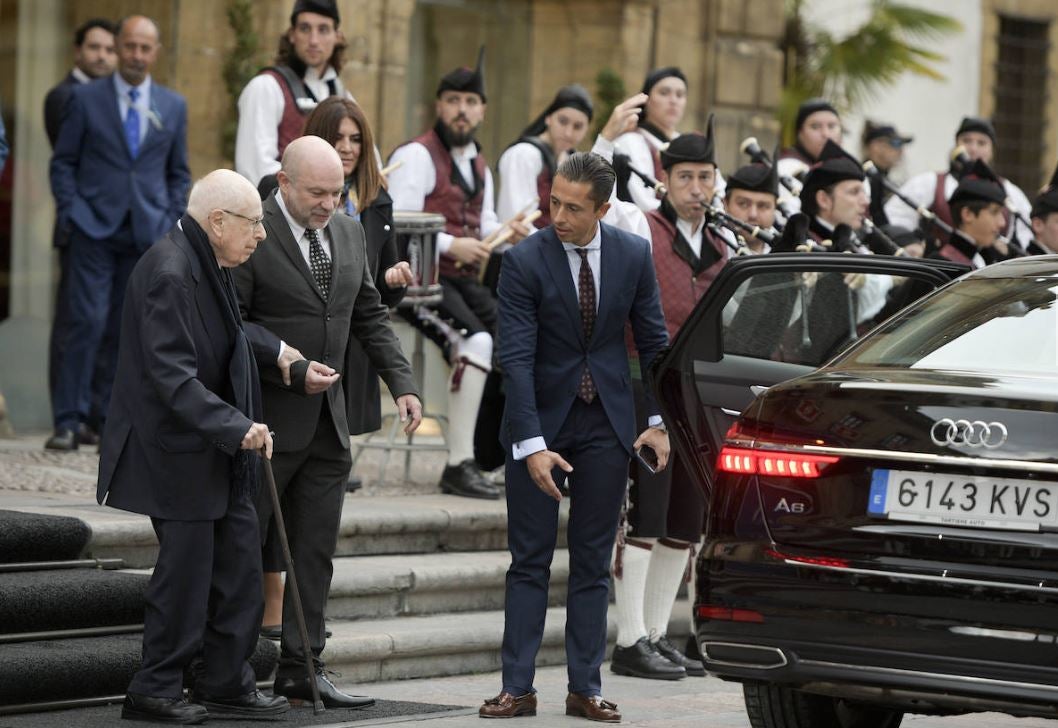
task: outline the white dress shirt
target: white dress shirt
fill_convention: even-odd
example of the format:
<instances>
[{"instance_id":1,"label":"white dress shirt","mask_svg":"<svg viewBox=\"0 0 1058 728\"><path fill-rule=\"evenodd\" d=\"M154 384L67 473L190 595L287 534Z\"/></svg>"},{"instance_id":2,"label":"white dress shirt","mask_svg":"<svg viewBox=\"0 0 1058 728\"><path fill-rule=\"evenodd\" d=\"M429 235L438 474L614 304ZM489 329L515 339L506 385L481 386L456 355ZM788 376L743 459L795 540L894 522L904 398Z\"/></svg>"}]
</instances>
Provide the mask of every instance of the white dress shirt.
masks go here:
<instances>
[{"instance_id":1,"label":"white dress shirt","mask_svg":"<svg viewBox=\"0 0 1058 728\"><path fill-rule=\"evenodd\" d=\"M403 164L388 175L388 189L393 201L393 210L423 211L426 197L433 192L436 178L436 170L429 152L422 143L412 142L396 149L388 161L389 166L399 161ZM481 238L486 237L502 225L496 216L493 177L487 165L484 171L484 185L480 229ZM478 152L475 144L471 143L461 148L452 148L451 155L454 163L469 185L474 179L472 163ZM455 236L441 231L436 237L439 253L447 253Z\"/></svg>"},{"instance_id":2,"label":"white dress shirt","mask_svg":"<svg viewBox=\"0 0 1058 728\"><path fill-rule=\"evenodd\" d=\"M700 258L703 238L704 220L699 224L696 230L692 228L691 223L679 217L676 223L676 228L683 236L690 246L696 256ZM725 247L725 259L727 252Z\"/></svg>"},{"instance_id":3,"label":"white dress shirt","mask_svg":"<svg viewBox=\"0 0 1058 728\"><path fill-rule=\"evenodd\" d=\"M264 176L276 173L280 168L278 148L278 130L285 108L285 98L279 80L270 74L259 74L249 81L241 93L238 102L239 117L236 137L235 160L235 169L256 186ZM328 82L338 77L333 67L328 66L322 77L313 67L307 70L302 80L310 92L320 101L331 95ZM345 97L355 101L352 95L346 90Z\"/></svg>"},{"instance_id":4,"label":"white dress shirt","mask_svg":"<svg viewBox=\"0 0 1058 728\"><path fill-rule=\"evenodd\" d=\"M295 221L286 206L281 192L277 189L274 193L278 205L284 216L301 253L302 257L311 272L310 243L306 235L306 228ZM317 235L328 261L333 259L331 251L330 237L327 228L325 227L317 230Z\"/></svg>"},{"instance_id":5,"label":"white dress shirt","mask_svg":"<svg viewBox=\"0 0 1058 728\"><path fill-rule=\"evenodd\" d=\"M642 237L652 244L652 238L649 225L644 212L633 203L627 202L616 198L616 184L609 199L610 207L603 219L605 223ZM615 144L599 135L596 139L591 151L612 163Z\"/></svg>"},{"instance_id":6,"label":"white dress shirt","mask_svg":"<svg viewBox=\"0 0 1058 728\"><path fill-rule=\"evenodd\" d=\"M130 106L134 106L139 115L139 140L141 145L146 136L151 113L151 79L149 74L141 84L135 87L139 92L139 96L133 105L128 92L134 87L124 80L119 73L115 72L112 76L118 99L119 115L124 123ZM160 124L160 119L155 122Z\"/></svg>"},{"instance_id":7,"label":"white dress shirt","mask_svg":"<svg viewBox=\"0 0 1058 728\"><path fill-rule=\"evenodd\" d=\"M582 264L586 263L590 266L596 291L595 302L597 312L601 298L601 225L596 225L594 237L586 246L579 246L572 243L562 242L567 258L571 274L573 289L579 296L579 283ZM512 444L513 459L517 461L522 460L530 455L547 449L546 441L543 436L538 436ZM648 418L648 427L655 427L662 425L662 418L656 414ZM588 251L586 260L582 259L579 253L580 249Z\"/></svg>"},{"instance_id":8,"label":"white dress shirt","mask_svg":"<svg viewBox=\"0 0 1058 728\"><path fill-rule=\"evenodd\" d=\"M498 163L500 187L496 205L497 219L504 221L509 219L526 207L538 194L537 179L544 169L544 163L540 150L529 142L520 142L509 147L501 156ZM541 210L548 210L551 200L540 199L538 205ZM538 219L534 226L542 227Z\"/></svg>"},{"instance_id":9,"label":"white dress shirt","mask_svg":"<svg viewBox=\"0 0 1058 728\"><path fill-rule=\"evenodd\" d=\"M71 75L80 83L83 84L91 82L93 79L78 67L74 66L71 71Z\"/></svg>"}]
</instances>

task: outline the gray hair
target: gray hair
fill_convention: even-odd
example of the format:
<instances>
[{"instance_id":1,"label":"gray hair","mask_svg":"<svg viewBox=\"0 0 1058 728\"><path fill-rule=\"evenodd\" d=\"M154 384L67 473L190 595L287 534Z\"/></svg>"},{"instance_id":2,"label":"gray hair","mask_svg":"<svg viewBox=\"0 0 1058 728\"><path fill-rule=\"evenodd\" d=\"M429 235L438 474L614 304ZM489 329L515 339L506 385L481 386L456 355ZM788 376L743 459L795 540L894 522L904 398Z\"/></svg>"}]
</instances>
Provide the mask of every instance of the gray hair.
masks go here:
<instances>
[{"instance_id":1,"label":"gray hair","mask_svg":"<svg viewBox=\"0 0 1058 728\"><path fill-rule=\"evenodd\" d=\"M255 187L242 175L227 169L217 169L195 182L191 190L186 212L205 229L206 219L211 211L219 209L238 209L251 200L259 200L259 195Z\"/></svg>"},{"instance_id":2,"label":"gray hair","mask_svg":"<svg viewBox=\"0 0 1058 728\"><path fill-rule=\"evenodd\" d=\"M573 153L558 167L556 174L573 183L589 183L591 187L590 199L594 202L596 210L610 198L616 181L616 175L612 165L599 155L591 152L584 153Z\"/></svg>"}]
</instances>

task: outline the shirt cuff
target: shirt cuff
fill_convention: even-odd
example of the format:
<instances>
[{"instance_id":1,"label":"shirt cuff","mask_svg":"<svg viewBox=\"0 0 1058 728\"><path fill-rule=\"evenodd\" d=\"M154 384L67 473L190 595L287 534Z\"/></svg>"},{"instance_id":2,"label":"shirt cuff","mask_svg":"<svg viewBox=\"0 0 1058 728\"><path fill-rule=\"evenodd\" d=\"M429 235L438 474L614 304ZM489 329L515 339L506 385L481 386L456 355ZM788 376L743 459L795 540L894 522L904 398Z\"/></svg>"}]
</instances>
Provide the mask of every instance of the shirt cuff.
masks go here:
<instances>
[{"instance_id":1,"label":"shirt cuff","mask_svg":"<svg viewBox=\"0 0 1058 728\"><path fill-rule=\"evenodd\" d=\"M612 163L615 146L613 142L605 138L601 134L596 137L595 142L591 150L593 153L597 154Z\"/></svg>"},{"instance_id":2,"label":"shirt cuff","mask_svg":"<svg viewBox=\"0 0 1058 728\"><path fill-rule=\"evenodd\" d=\"M280 340L279 353L277 358L277 362L282 359L284 351L286 347L285 341Z\"/></svg>"},{"instance_id":3,"label":"shirt cuff","mask_svg":"<svg viewBox=\"0 0 1058 728\"><path fill-rule=\"evenodd\" d=\"M436 240L437 240L438 252L441 254L446 254L449 250L455 236L444 232L438 232Z\"/></svg>"},{"instance_id":4,"label":"shirt cuff","mask_svg":"<svg viewBox=\"0 0 1058 728\"><path fill-rule=\"evenodd\" d=\"M514 460L520 461L537 452L543 451L547 449L545 441L541 435L540 436L521 441L513 444L512 449Z\"/></svg>"},{"instance_id":5,"label":"shirt cuff","mask_svg":"<svg viewBox=\"0 0 1058 728\"><path fill-rule=\"evenodd\" d=\"M663 418L659 415L653 415L648 418L648 427L663 427Z\"/></svg>"}]
</instances>

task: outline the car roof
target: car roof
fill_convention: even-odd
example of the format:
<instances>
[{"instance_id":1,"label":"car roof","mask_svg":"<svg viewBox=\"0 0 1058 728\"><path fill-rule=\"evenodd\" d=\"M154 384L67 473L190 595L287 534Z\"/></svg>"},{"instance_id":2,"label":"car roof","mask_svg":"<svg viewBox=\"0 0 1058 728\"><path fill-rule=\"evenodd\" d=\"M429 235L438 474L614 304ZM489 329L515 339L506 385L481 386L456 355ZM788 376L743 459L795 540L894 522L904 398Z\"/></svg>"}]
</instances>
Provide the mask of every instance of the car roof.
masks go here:
<instances>
[{"instance_id":1,"label":"car roof","mask_svg":"<svg viewBox=\"0 0 1058 728\"><path fill-rule=\"evenodd\" d=\"M1030 256L1008 260L976 270L967 275L964 279L991 278L1009 278L1032 277L1058 278L1058 255L1044 255L1042 256Z\"/></svg>"}]
</instances>

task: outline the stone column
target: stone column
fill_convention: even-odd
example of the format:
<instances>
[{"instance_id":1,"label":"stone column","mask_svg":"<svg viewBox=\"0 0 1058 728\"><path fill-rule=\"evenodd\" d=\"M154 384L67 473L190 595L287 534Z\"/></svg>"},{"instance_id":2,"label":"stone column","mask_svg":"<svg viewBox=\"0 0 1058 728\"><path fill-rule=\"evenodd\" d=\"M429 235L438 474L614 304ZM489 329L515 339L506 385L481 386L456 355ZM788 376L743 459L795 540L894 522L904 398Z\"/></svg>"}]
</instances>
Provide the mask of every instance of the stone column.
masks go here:
<instances>
[{"instance_id":1,"label":"stone column","mask_svg":"<svg viewBox=\"0 0 1058 728\"><path fill-rule=\"evenodd\" d=\"M18 21L15 118L12 149L15 168L13 205L10 318L0 324L0 390L6 398L11 422L19 430L47 428L51 420L47 387L47 346L53 303L53 266L52 233L54 210L48 175L51 152L43 124L43 101L47 92L65 73L64 61L69 40L65 23L65 3L60 0L21 0L18 4Z\"/></svg>"}]
</instances>

